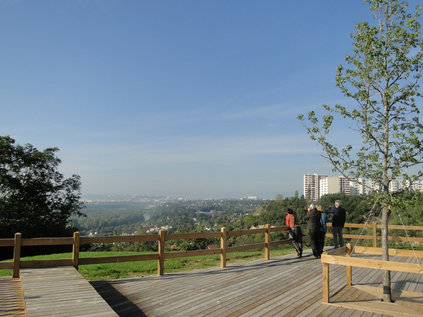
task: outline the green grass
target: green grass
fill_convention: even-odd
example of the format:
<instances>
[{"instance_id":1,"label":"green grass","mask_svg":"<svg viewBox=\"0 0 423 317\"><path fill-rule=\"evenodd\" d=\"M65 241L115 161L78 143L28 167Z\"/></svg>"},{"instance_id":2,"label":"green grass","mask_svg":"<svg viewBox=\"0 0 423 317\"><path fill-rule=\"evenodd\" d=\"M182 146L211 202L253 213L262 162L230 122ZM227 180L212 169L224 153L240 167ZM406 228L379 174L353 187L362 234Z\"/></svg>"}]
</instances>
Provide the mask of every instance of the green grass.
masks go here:
<instances>
[{"instance_id":1,"label":"green grass","mask_svg":"<svg viewBox=\"0 0 423 317\"><path fill-rule=\"evenodd\" d=\"M79 266L79 272L88 280L103 280L124 278L140 276L157 275L157 260L150 260L148 261L143 261L82 265ZM164 273L180 272L220 266L220 255L209 255L207 256L201 256L181 258L174 258L166 260L164 266ZM235 252L227 254L227 264L262 258L264 257L264 250L255 251ZM80 258L95 257L117 256L147 254L153 252L80 252ZM23 257L21 261L30 260L70 259L72 257L71 253L63 253L61 254L56 254L27 257ZM283 246L271 250L271 257L279 256L295 252L291 246ZM0 276L12 276L12 270L0 270Z\"/></svg>"}]
</instances>

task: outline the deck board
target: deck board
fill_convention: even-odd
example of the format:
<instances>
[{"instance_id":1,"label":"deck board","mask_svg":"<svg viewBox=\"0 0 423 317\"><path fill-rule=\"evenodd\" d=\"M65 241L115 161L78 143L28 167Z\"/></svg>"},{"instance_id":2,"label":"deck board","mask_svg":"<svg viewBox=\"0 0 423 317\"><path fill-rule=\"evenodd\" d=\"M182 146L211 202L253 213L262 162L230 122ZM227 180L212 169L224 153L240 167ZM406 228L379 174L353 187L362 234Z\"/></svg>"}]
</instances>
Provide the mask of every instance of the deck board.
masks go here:
<instances>
[{"instance_id":1,"label":"deck board","mask_svg":"<svg viewBox=\"0 0 423 317\"><path fill-rule=\"evenodd\" d=\"M361 268L353 268L353 287L345 287L346 276L344 265L330 265L330 288L331 304L322 304L322 263L306 251L302 260L291 254L266 261L262 259L240 263L228 263L228 267L222 270L218 267L182 273L167 274L161 277L152 276L105 281L88 282L74 269L70 267L39 269L22 269L20 279L0 278L0 316L25 316L25 308L28 317L45 316L181 316L267 316L297 316L301 317L322 316L381 317L391 316L353 309L347 303L356 300L369 300L373 298L374 306L379 308L382 304L368 293L361 291L367 287L381 287L383 280L383 271ZM391 276L393 288L414 292L423 292L423 274L392 272ZM390 260L411 263L422 263L422 259L393 257ZM18 294L23 291L26 303L19 305ZM5 301L14 302L11 307L17 311L6 311ZM358 255L365 258L379 258L378 256ZM335 306L338 302L345 307Z\"/></svg>"},{"instance_id":2,"label":"deck board","mask_svg":"<svg viewBox=\"0 0 423 317\"><path fill-rule=\"evenodd\" d=\"M59 268L27 269L21 269L21 275L22 287L25 300L26 312L28 317L55 316L118 316L111 308L87 281L72 267L61 267Z\"/></svg>"},{"instance_id":3,"label":"deck board","mask_svg":"<svg viewBox=\"0 0 423 317\"><path fill-rule=\"evenodd\" d=\"M6 316L13 317L22 317L26 316L25 310L25 306L23 294L22 287L20 279L14 279L10 277L0 277L0 317Z\"/></svg>"},{"instance_id":4,"label":"deck board","mask_svg":"<svg viewBox=\"0 0 423 317\"><path fill-rule=\"evenodd\" d=\"M299 259L293 255L272 258L268 261L259 260L230 264L225 269L213 268L191 272L167 274L161 277L152 276L91 283L120 316L135 316L135 309L139 316L265 316L341 316L364 317L388 317L386 315L322 304L322 265L320 260L314 258L307 250L303 258ZM356 289L344 290L346 281L345 266L330 265L330 297L336 302L365 298L369 296ZM423 292L423 285L420 274L393 272L391 281L395 287L412 291ZM353 284L382 287L383 271L361 268L353 268ZM393 257L392 260L421 264L421 260ZM125 299L123 304L113 300L113 293L117 293ZM360 257L381 258L377 256L359 255Z\"/></svg>"}]
</instances>

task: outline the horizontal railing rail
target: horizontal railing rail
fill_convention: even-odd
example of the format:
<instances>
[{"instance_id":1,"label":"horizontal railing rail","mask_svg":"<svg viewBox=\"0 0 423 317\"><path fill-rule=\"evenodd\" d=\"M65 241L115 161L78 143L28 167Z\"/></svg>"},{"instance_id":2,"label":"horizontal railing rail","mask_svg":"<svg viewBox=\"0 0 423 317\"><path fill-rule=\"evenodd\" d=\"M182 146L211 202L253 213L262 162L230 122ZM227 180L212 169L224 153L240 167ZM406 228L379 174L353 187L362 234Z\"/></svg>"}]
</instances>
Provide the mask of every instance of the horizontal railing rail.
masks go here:
<instances>
[{"instance_id":1,"label":"horizontal railing rail","mask_svg":"<svg viewBox=\"0 0 423 317\"><path fill-rule=\"evenodd\" d=\"M325 252L321 255L321 260L323 267L323 303L329 303L330 301L329 291L330 283L329 268L330 264L341 265L346 266L346 286L352 286L352 267L358 267L372 269L423 274L423 264L398 262L396 261L388 261L354 257L351 255L355 253L359 254L382 255L382 248L356 246L352 248L351 244L347 244L346 246ZM423 258L423 251L399 249L389 249L388 252L390 256L399 256L408 257Z\"/></svg>"},{"instance_id":2,"label":"horizontal railing rail","mask_svg":"<svg viewBox=\"0 0 423 317\"><path fill-rule=\"evenodd\" d=\"M19 268L59 266L73 266L77 269L79 265L151 260L158 260L158 275L164 275L164 263L165 259L195 256L199 256L220 254L220 267L226 267L226 259L227 253L259 249L264 249L264 256L266 260L270 259L270 248L281 245L290 244L291 240L280 240L272 241L271 233L288 231L288 227L275 227L267 225L261 228L228 231L223 227L220 232L187 233L167 234L162 229L158 234L148 235L139 235L80 237L79 232L75 232L73 237L41 238L23 238L20 233L15 234L15 238L0 239L0 247L14 247L13 261L5 262L0 262L0 269L13 269L13 277L19 277ZM88 244L103 243L147 242L148 241L158 242L158 249L157 253L135 255L94 257L85 258L79 256L80 246ZM21 261L21 247L46 246L48 245L72 245L72 259L42 260L29 260ZM202 250L165 252L165 242L173 240L194 240L197 239L220 239L220 248L214 248ZM369 224L358 224L346 223L345 228L368 228L372 230L372 235L343 234L345 239L356 239L373 240L373 248L377 248L377 242L380 238L377 231L381 226L375 223ZM228 246L228 239L245 235L255 235L264 233L264 242L237 246ZM389 240L423 242L423 237L410 237L390 236ZM392 225L389 229L423 230L423 226L402 226ZM327 237L332 237L332 233L327 233Z\"/></svg>"},{"instance_id":3,"label":"horizontal railing rail","mask_svg":"<svg viewBox=\"0 0 423 317\"><path fill-rule=\"evenodd\" d=\"M167 234L161 229L158 234L148 235L102 236L90 237L80 237L79 232L75 232L73 237L23 238L20 233L16 233L14 239L0 239L0 247L14 247L13 261L4 262L0 262L0 269L13 269L13 277L19 277L20 272L20 268L27 268L31 267L36 268L58 266L74 266L77 270L79 265L113 263L136 261L154 260L158 260L158 275L164 275L164 262L166 259L220 254L221 260L220 267L226 267L226 253L258 249L265 249L265 259L270 259L270 248L276 246L290 243L290 240L271 241L271 233L287 231L288 227L273 227L267 225L263 228L232 231L227 231L223 227L220 232L189 233ZM96 257L80 257L79 253L81 245L100 243L108 243L145 242L148 241L158 241L158 252L149 254L116 256ZM25 246L46 246L49 245L72 245L72 259L38 260L29 260L21 261L21 248ZM165 252L165 241L181 240L212 239L220 239L220 248L216 248L200 250ZM237 246L228 247L228 238L254 234L265 234L264 242Z\"/></svg>"},{"instance_id":4,"label":"horizontal railing rail","mask_svg":"<svg viewBox=\"0 0 423 317\"><path fill-rule=\"evenodd\" d=\"M351 239L372 240L373 244L373 247L377 247L377 242L381 240L381 236L377 233L383 226L374 222L370 224L361 224L345 223L344 227L346 228L367 229L371 229L372 235L343 234L343 239ZM423 237L418 237L406 236L408 237L400 236L388 236L388 241L417 242L423 242ZM389 230L398 230L423 231L423 226L413 226L393 225L389 225ZM327 232L326 237L332 238L333 237L332 233ZM327 226L332 227L332 223L328 223Z\"/></svg>"}]
</instances>

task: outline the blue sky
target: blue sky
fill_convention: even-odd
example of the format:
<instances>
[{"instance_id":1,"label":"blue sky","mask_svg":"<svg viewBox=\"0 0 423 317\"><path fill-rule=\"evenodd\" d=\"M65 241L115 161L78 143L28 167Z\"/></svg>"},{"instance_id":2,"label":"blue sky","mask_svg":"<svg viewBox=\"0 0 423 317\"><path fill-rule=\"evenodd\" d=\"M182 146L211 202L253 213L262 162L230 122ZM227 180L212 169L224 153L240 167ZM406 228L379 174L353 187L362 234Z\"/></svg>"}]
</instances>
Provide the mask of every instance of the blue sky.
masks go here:
<instances>
[{"instance_id":1,"label":"blue sky","mask_svg":"<svg viewBox=\"0 0 423 317\"><path fill-rule=\"evenodd\" d=\"M30 143L40 149L57 146L62 163L59 170L66 175L77 174L82 177L82 194L162 194L178 196L226 198L254 195L272 199L279 193L291 197L297 189L302 194L303 173L331 173L331 166L321 157L319 148L310 141L296 115L318 108L322 103L333 104L345 101L335 85L335 70L352 48L350 36L356 23L371 20L367 4L361 0L279 1L128 1L109 0L39 1L0 0L0 108L0 135L10 135L20 144Z\"/></svg>"}]
</instances>

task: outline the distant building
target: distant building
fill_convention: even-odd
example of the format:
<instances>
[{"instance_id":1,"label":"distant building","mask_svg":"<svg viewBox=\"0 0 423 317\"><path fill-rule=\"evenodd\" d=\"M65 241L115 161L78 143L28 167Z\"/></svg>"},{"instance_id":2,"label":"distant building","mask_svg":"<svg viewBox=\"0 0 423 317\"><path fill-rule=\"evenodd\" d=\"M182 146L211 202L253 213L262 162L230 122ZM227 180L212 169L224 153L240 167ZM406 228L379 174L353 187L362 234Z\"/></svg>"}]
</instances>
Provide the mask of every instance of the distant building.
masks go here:
<instances>
[{"instance_id":1,"label":"distant building","mask_svg":"<svg viewBox=\"0 0 423 317\"><path fill-rule=\"evenodd\" d=\"M421 192L423 192L423 180L420 180L413 182L411 188L415 190L417 190Z\"/></svg>"},{"instance_id":2,"label":"distant building","mask_svg":"<svg viewBox=\"0 0 423 317\"><path fill-rule=\"evenodd\" d=\"M321 177L320 182L319 189L320 187L319 196L320 197L327 194L333 194L341 192L350 195L351 193L350 181L347 178L340 176L336 177Z\"/></svg>"},{"instance_id":3,"label":"distant building","mask_svg":"<svg viewBox=\"0 0 423 317\"><path fill-rule=\"evenodd\" d=\"M319 197L320 189L320 180L329 176L325 175L321 175L314 173L316 174L312 174L304 175L303 189L304 197L313 201L318 201Z\"/></svg>"},{"instance_id":4,"label":"distant building","mask_svg":"<svg viewBox=\"0 0 423 317\"><path fill-rule=\"evenodd\" d=\"M398 188L398 190L402 190L407 188L418 191L423 192L423 180L417 180L410 183L410 181L399 181L395 180L390 183L390 190L391 188L395 189Z\"/></svg>"},{"instance_id":5,"label":"distant building","mask_svg":"<svg viewBox=\"0 0 423 317\"><path fill-rule=\"evenodd\" d=\"M360 195L365 194L369 194L373 191L377 191L378 187L372 180L368 179L358 178L360 179L350 181L350 190L351 194L355 194Z\"/></svg>"},{"instance_id":6,"label":"distant building","mask_svg":"<svg viewBox=\"0 0 423 317\"><path fill-rule=\"evenodd\" d=\"M402 184L398 181L396 180L392 180L389 184L389 192L396 192L402 189L403 188Z\"/></svg>"},{"instance_id":7,"label":"distant building","mask_svg":"<svg viewBox=\"0 0 423 317\"><path fill-rule=\"evenodd\" d=\"M246 196L248 197L243 197L239 199L241 200L259 200L258 196Z\"/></svg>"},{"instance_id":8,"label":"distant building","mask_svg":"<svg viewBox=\"0 0 423 317\"><path fill-rule=\"evenodd\" d=\"M369 179L358 178L357 180L350 180L342 176L333 177L329 177L326 175L315 174L304 175L304 197L313 201L317 201L322 196L327 194L344 193L348 195L354 195L369 194L372 192L380 190L379 185ZM389 185L389 192L396 192L408 188L422 192L423 192L423 180L416 181L411 184L408 182L396 180L392 180Z\"/></svg>"}]
</instances>

